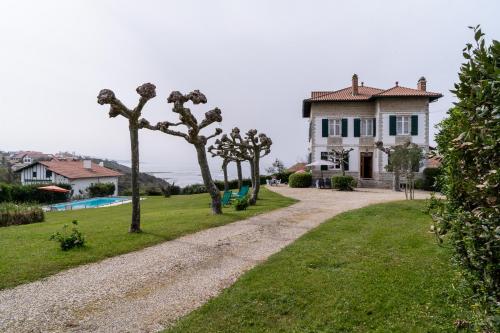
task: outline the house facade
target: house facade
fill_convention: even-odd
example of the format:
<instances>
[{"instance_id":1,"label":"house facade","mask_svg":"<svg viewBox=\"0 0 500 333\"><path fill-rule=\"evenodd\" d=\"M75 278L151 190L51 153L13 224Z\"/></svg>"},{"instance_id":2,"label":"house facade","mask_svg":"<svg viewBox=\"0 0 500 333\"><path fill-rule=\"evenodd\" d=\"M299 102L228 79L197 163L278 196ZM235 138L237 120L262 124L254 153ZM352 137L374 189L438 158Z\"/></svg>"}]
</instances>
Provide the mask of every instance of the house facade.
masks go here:
<instances>
[{"instance_id":1,"label":"house facade","mask_svg":"<svg viewBox=\"0 0 500 333\"><path fill-rule=\"evenodd\" d=\"M375 148L375 142L382 141L385 146L393 146L409 141L418 145L427 153L429 149L429 104L443 96L441 94L427 91L425 78L419 78L416 89L399 86L398 81L393 88L385 89L364 86L363 82L358 85L358 77L354 73L350 87L334 91L313 91L310 98L303 101L302 116L309 119L309 161L327 160L330 155L336 165L316 167L312 168L313 178L330 177L340 172L341 166L331 154L331 150L352 149L349 153L349 159L345 166L346 173L358 179L359 186L367 187L389 187L392 183L392 173L385 170L388 160L387 154ZM420 167L419 173L428 165L425 159Z\"/></svg>"},{"instance_id":2,"label":"house facade","mask_svg":"<svg viewBox=\"0 0 500 333\"><path fill-rule=\"evenodd\" d=\"M118 193L118 178L124 174L105 167L101 164L96 164L88 160L61 160L53 159L49 161L38 161L22 168L16 171L20 175L22 185L31 184L63 183L72 185L72 196L84 194L90 185L98 183L115 183L115 197Z\"/></svg>"}]
</instances>

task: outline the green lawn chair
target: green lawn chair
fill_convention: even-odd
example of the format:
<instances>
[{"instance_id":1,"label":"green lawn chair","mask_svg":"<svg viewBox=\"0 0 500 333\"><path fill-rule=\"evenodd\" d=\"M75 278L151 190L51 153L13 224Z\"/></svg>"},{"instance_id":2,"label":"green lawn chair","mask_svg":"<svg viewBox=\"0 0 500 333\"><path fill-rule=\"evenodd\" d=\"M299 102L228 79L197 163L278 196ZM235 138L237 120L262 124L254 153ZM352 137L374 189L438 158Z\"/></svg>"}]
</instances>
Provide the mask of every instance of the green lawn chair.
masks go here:
<instances>
[{"instance_id":1,"label":"green lawn chair","mask_svg":"<svg viewBox=\"0 0 500 333\"><path fill-rule=\"evenodd\" d=\"M233 195L232 191L224 191L224 193L222 199L222 206L227 206L231 204L231 200L233 196Z\"/></svg>"},{"instance_id":2,"label":"green lawn chair","mask_svg":"<svg viewBox=\"0 0 500 333\"><path fill-rule=\"evenodd\" d=\"M245 185L240 188L238 193L233 195L233 198L238 199L240 199L244 197L248 194L249 190L249 186L247 185Z\"/></svg>"}]
</instances>

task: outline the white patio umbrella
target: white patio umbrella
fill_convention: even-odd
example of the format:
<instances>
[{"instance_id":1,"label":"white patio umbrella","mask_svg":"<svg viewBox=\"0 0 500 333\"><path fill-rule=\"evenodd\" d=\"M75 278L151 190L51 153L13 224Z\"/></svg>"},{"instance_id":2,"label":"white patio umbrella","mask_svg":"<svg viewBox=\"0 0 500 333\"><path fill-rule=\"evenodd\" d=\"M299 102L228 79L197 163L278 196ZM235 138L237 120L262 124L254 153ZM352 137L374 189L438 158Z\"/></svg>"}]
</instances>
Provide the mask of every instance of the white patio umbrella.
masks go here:
<instances>
[{"instance_id":1,"label":"white patio umbrella","mask_svg":"<svg viewBox=\"0 0 500 333\"><path fill-rule=\"evenodd\" d=\"M332 162L327 160L318 160L320 161L315 161L306 165L306 166L310 167L311 166L319 166L324 165L331 166L336 165ZM323 178L323 170L321 170L321 178Z\"/></svg>"}]
</instances>

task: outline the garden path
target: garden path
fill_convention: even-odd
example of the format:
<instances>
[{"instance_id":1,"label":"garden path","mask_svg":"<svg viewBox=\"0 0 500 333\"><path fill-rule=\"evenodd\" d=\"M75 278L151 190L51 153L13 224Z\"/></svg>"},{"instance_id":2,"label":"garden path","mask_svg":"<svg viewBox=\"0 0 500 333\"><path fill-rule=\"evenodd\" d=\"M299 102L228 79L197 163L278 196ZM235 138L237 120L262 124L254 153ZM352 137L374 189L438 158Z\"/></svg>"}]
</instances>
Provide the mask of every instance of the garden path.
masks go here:
<instances>
[{"instance_id":1,"label":"garden path","mask_svg":"<svg viewBox=\"0 0 500 333\"><path fill-rule=\"evenodd\" d=\"M200 306L232 284L245 272L280 250L308 231L336 214L372 204L404 199L404 194L380 189L359 189L354 192L342 192L314 189L296 189L281 186L269 188L283 195L301 200L297 204L226 225L202 231L138 251L118 256L98 262L67 270L44 279L0 292L0 332L153 332L161 330ZM425 198L429 194L416 191L416 198Z\"/></svg>"}]
</instances>

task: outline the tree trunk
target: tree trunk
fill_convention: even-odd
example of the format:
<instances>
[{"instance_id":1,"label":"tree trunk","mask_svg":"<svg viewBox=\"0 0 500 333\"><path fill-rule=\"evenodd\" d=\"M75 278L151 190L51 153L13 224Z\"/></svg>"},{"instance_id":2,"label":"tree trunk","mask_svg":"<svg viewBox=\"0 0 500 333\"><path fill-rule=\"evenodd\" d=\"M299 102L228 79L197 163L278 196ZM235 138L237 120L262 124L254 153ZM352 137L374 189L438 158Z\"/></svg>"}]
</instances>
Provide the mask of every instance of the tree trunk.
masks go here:
<instances>
[{"instance_id":1,"label":"tree trunk","mask_svg":"<svg viewBox=\"0 0 500 333\"><path fill-rule=\"evenodd\" d=\"M238 188L241 188L242 186L242 174L241 161L237 160L239 161L236 161L237 169L238 186Z\"/></svg>"},{"instance_id":2,"label":"tree trunk","mask_svg":"<svg viewBox=\"0 0 500 333\"><path fill-rule=\"evenodd\" d=\"M396 191L401 191L400 186L400 176L399 171L394 171L393 174L393 190Z\"/></svg>"},{"instance_id":3,"label":"tree trunk","mask_svg":"<svg viewBox=\"0 0 500 333\"><path fill-rule=\"evenodd\" d=\"M211 206L213 214L222 214L221 198L219 189L218 189L213 181L208 164L204 144L194 144L197 152L198 161L200 169L204 184L212 200Z\"/></svg>"},{"instance_id":4,"label":"tree trunk","mask_svg":"<svg viewBox=\"0 0 500 333\"><path fill-rule=\"evenodd\" d=\"M254 156L253 163L253 177L254 181L251 199L250 199L249 203L252 205L256 204L257 198L258 200L258 195L260 188L260 166L259 168L260 159L259 154L261 153L256 151Z\"/></svg>"},{"instance_id":5,"label":"tree trunk","mask_svg":"<svg viewBox=\"0 0 500 333\"><path fill-rule=\"evenodd\" d=\"M224 191L229 191L228 175L227 170L227 165L228 165L227 161L224 161L222 165L223 174L224 178Z\"/></svg>"},{"instance_id":6,"label":"tree trunk","mask_svg":"<svg viewBox=\"0 0 500 333\"><path fill-rule=\"evenodd\" d=\"M129 124L130 137L131 143L131 158L132 196L132 219L130 227L129 232L134 233L141 232L140 225L140 205L139 182L139 147L138 128L131 121Z\"/></svg>"},{"instance_id":7,"label":"tree trunk","mask_svg":"<svg viewBox=\"0 0 500 333\"><path fill-rule=\"evenodd\" d=\"M251 186L252 190L253 190L255 186L254 171L254 167L253 160L249 160L250 167L251 179Z\"/></svg>"}]
</instances>

